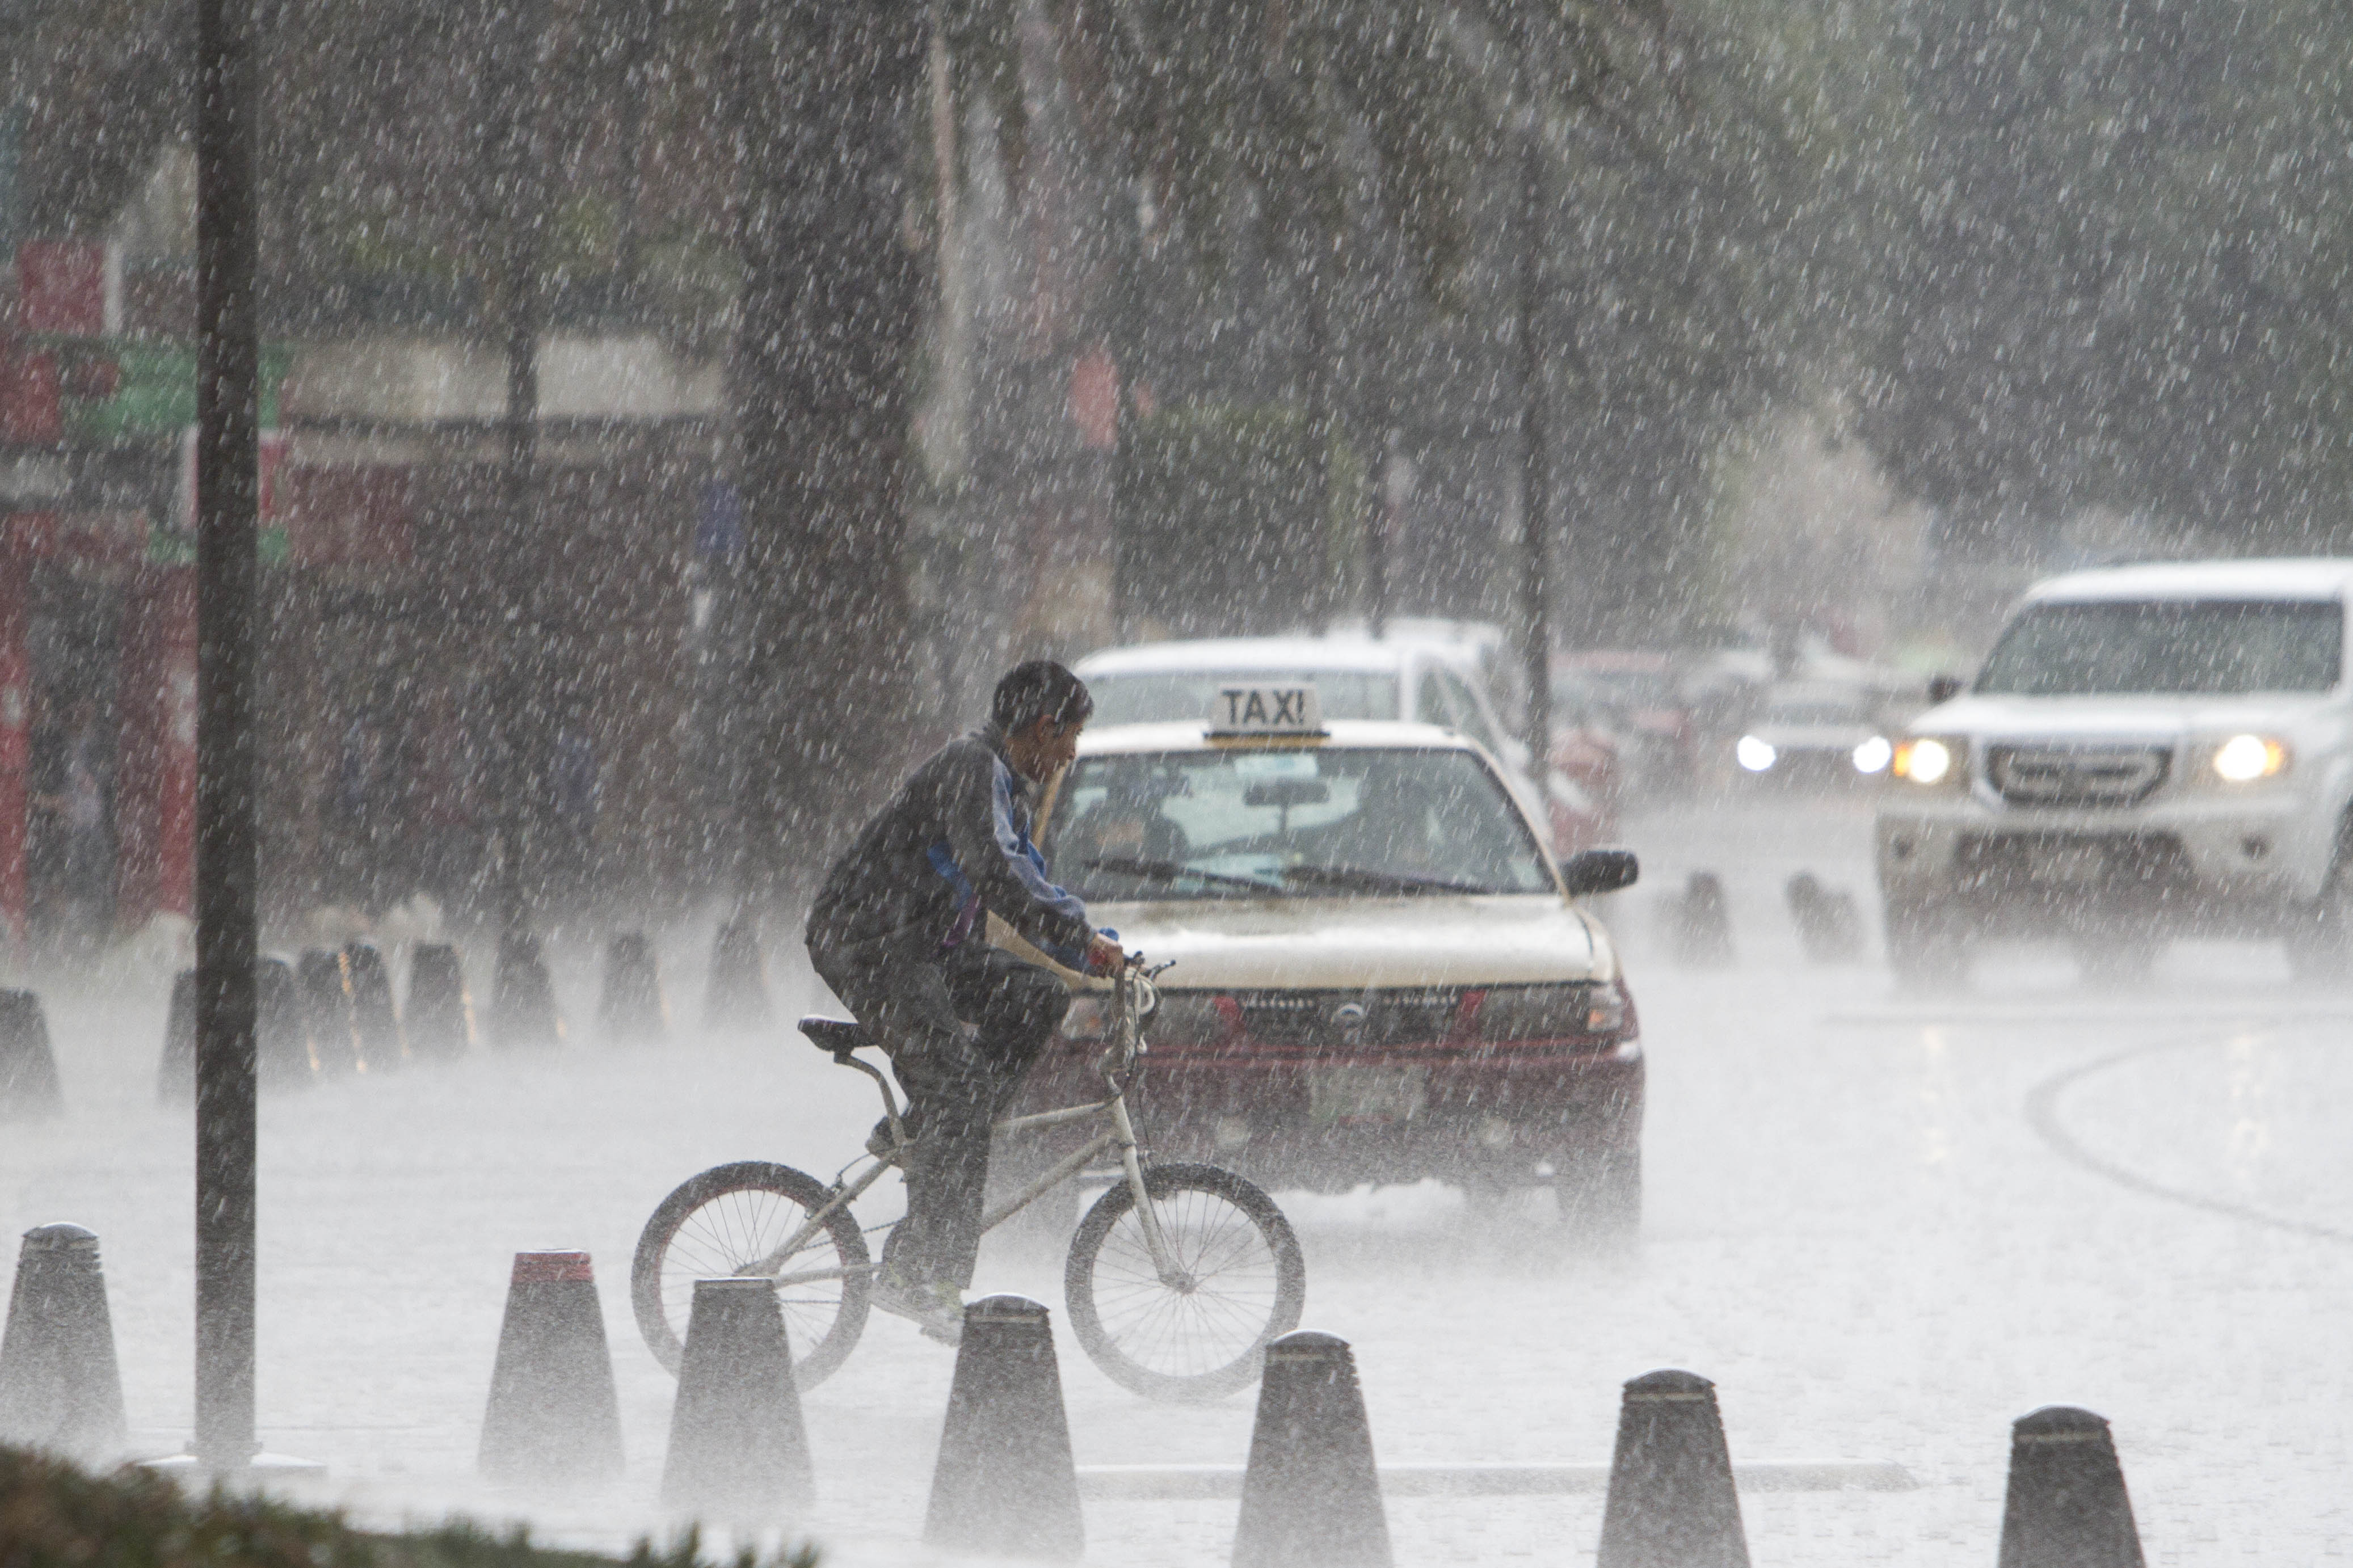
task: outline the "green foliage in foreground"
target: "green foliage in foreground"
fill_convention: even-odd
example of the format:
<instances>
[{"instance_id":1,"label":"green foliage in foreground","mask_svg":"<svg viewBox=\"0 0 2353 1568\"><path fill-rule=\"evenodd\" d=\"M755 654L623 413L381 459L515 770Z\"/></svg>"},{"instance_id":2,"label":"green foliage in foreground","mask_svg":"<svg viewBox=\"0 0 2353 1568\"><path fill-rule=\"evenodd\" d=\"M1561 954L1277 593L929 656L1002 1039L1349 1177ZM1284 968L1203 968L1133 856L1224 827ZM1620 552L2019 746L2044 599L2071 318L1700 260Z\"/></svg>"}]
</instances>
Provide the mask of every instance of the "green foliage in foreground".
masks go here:
<instances>
[{"instance_id":1,"label":"green foliage in foreground","mask_svg":"<svg viewBox=\"0 0 2353 1568\"><path fill-rule=\"evenodd\" d=\"M392 1536L352 1529L335 1511L305 1509L266 1499L216 1491L198 1499L155 1474L131 1468L98 1477L60 1459L28 1450L0 1447L0 1568L619 1568L622 1559L534 1547L522 1528L500 1536L461 1519ZM697 1531L689 1529L664 1550L641 1540L626 1568L707 1568ZM818 1568L816 1549L805 1546L764 1563L747 1550L735 1558L731 1568Z\"/></svg>"}]
</instances>

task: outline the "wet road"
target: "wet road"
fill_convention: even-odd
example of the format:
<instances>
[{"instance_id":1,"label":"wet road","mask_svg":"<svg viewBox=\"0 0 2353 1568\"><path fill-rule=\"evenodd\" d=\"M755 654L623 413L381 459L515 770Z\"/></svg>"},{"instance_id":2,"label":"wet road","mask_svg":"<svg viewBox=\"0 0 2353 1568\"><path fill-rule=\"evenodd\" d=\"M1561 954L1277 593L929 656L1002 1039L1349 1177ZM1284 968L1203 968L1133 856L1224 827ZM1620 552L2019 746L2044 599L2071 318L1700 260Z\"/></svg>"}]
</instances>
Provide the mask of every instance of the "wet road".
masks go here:
<instances>
[{"instance_id":1,"label":"wet road","mask_svg":"<svg viewBox=\"0 0 2353 1568\"><path fill-rule=\"evenodd\" d=\"M1716 1380L1736 1460L1895 1460L1916 1479L1915 1490L1744 1496L1752 1557L1759 1563L1987 1563L1998 1532L2009 1420L2043 1403L2080 1403L2113 1419L2151 1563L2315 1562L2353 1544L2347 1429L2353 1360L2353 1142L2344 1136L2353 997L2295 989L2269 948L2179 946L2153 984L2127 995L2084 990L2064 957L2025 951L1989 954L1968 994L1921 1002L1896 994L1879 963L1804 964L1779 896L1797 869L1868 896L1860 807L1774 799L1657 813L1631 826L1646 881L1609 912L1628 948L1652 1067L1645 1245L1630 1264L1595 1268L1556 1248L1542 1199L1492 1215L1434 1186L1327 1197L1283 1194L1310 1258L1308 1321L1356 1342L1380 1456L1396 1462L1598 1461L1609 1456L1619 1384L1654 1366L1687 1366ZM829 1171L864 1132L871 1090L804 1046L681 1038L662 1057L618 1058L584 1046L557 1064L496 1057L269 1101L265 1110L262 1416L271 1446L330 1461L329 1492L375 1518L447 1510L535 1515L547 1534L606 1542L670 1527L654 1504L672 1384L638 1343L626 1306L626 1258L647 1210L680 1178L724 1159L766 1156ZM0 1134L0 1224L79 1219L103 1237L133 1426L152 1450L175 1445L188 1421L190 1270L185 1121L151 1100L163 995L154 979L53 1002L73 1110L60 1127ZM630 1474L610 1496L540 1501L486 1493L470 1474L511 1252L583 1245L596 1254L622 1395ZM878 1319L847 1368L807 1399L823 1502L808 1526L844 1563L913 1561L951 1361L900 1322ZM1600 1497L1394 1500L1399 1561L1590 1558ZM1250 1397L1187 1409L1144 1405L1103 1379L1060 1338L1080 1463L1239 1463L1248 1443ZM1091 1559L1171 1566L1225 1560L1232 1503L1091 1503ZM1680 970L1659 937L1662 895L1696 868L1722 875L1735 910L1736 963ZM992 1255L978 1285L1060 1299L1056 1270ZM594 974L578 960L559 980L585 1017ZM665 952L673 976L701 976L699 943Z\"/></svg>"}]
</instances>

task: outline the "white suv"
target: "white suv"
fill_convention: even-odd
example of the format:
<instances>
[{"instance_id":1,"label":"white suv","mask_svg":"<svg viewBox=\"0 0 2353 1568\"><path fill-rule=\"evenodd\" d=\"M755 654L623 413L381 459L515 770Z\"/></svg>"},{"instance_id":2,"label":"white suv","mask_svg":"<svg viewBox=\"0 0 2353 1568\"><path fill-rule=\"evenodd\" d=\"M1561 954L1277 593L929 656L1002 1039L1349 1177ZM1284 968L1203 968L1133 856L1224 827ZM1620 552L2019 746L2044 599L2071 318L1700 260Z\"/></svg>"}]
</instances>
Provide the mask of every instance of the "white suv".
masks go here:
<instances>
[{"instance_id":1,"label":"white suv","mask_svg":"<svg viewBox=\"0 0 2353 1568\"><path fill-rule=\"evenodd\" d=\"M1917 981L1957 975L1977 932L2065 935L2089 972L2121 980L2147 970L2166 937L2198 932L2282 936L2299 974L2332 973L2353 947L2353 888L2348 888L2348 797L2353 797L2353 703L2344 622L2353 560L2310 559L2166 563L2080 572L2042 582L2029 592L1968 690L1918 715L1898 743L1875 829L1889 959L1901 978Z\"/></svg>"}]
</instances>

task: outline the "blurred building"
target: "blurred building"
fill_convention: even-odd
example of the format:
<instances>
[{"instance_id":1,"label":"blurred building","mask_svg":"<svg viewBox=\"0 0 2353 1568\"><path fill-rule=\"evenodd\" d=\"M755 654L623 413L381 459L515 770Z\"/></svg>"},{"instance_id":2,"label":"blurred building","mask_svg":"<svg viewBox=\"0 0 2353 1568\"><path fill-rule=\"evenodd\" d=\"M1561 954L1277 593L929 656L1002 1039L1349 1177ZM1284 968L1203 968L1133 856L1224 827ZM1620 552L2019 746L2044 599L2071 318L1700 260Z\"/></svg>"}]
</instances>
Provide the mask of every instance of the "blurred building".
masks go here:
<instances>
[{"instance_id":1,"label":"blurred building","mask_svg":"<svg viewBox=\"0 0 2353 1568\"><path fill-rule=\"evenodd\" d=\"M497 747L502 707L533 703L564 765L545 767L547 834L526 874L552 901L674 895L692 875L707 793L696 774L695 553L727 548L707 524L722 392L721 366L648 332L559 326L541 345L541 506L519 538L500 497L506 369L499 355L461 335L361 319L327 342L271 343L266 355L263 451L265 898L280 919L322 901L379 909L422 890L449 907L480 901L512 801ZM192 910L196 632L193 574L195 362L186 267L126 267L120 244L33 239L15 255L11 329L0 342L0 917L9 929L136 928L157 912ZM533 605L533 656L517 669L511 608ZM94 778L101 821L87 823Z\"/></svg>"}]
</instances>

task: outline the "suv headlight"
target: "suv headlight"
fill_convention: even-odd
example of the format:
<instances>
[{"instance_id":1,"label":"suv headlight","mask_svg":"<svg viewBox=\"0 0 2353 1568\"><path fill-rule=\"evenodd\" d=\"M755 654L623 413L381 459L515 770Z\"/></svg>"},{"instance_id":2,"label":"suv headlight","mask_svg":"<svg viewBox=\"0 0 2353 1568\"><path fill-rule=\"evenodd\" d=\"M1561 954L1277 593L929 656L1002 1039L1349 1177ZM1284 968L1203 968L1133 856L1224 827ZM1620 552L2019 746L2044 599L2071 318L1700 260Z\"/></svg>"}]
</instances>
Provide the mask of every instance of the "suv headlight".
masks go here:
<instances>
[{"instance_id":1,"label":"suv headlight","mask_svg":"<svg viewBox=\"0 0 2353 1568\"><path fill-rule=\"evenodd\" d=\"M1957 787L1967 780L1968 742L1957 738L1925 736L1906 738L1896 744L1889 769L1892 777L1923 787Z\"/></svg>"},{"instance_id":2,"label":"suv headlight","mask_svg":"<svg viewBox=\"0 0 2353 1568\"><path fill-rule=\"evenodd\" d=\"M1614 1037L1624 1030L1628 1019L1624 995L1616 984L1577 983L1566 984L1494 986L1486 990L1478 1018L1482 1041L1493 1043L1571 1037Z\"/></svg>"},{"instance_id":3,"label":"suv headlight","mask_svg":"<svg viewBox=\"0 0 2353 1568\"><path fill-rule=\"evenodd\" d=\"M2207 764L2212 774L2226 784L2245 784L2274 776L2284 772L2291 757L2286 744L2274 738L2245 732L2230 738L2212 747Z\"/></svg>"}]
</instances>

